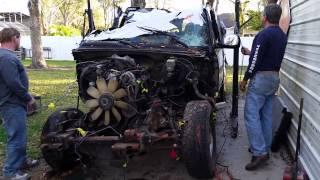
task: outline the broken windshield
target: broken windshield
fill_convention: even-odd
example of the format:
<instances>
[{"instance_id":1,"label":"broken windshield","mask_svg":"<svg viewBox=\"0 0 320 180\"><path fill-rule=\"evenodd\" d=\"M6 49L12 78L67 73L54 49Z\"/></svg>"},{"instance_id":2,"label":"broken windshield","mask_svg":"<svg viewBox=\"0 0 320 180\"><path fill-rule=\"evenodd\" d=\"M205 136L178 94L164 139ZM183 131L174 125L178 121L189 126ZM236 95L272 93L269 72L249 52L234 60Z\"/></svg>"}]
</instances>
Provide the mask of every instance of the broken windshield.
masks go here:
<instances>
[{"instance_id":1,"label":"broken windshield","mask_svg":"<svg viewBox=\"0 0 320 180\"><path fill-rule=\"evenodd\" d=\"M208 46L209 39L207 22L205 20L202 13L202 9L196 10L187 10L179 12L168 12L164 10L160 10L156 9L150 10L143 9L138 11L130 12L127 17L123 26L119 28L111 30L105 30L98 34L91 34L84 39L87 40L101 40L124 39L135 39L136 42L138 38L143 43L153 42L153 44L157 44L157 41L154 40L160 38L156 37L160 34L164 35L164 33L158 33L163 32L173 36L171 38L175 39L175 43L184 45L186 47ZM169 41L159 40L158 45L171 42Z\"/></svg>"}]
</instances>

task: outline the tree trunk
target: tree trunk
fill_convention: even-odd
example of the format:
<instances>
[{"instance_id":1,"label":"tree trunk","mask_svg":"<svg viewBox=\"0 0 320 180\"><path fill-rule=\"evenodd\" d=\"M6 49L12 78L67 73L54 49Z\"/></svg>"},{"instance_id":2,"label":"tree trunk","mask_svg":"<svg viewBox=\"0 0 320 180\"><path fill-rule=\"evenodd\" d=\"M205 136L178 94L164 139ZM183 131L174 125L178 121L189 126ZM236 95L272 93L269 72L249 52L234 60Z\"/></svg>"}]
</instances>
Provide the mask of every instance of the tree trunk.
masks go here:
<instances>
[{"instance_id":1,"label":"tree trunk","mask_svg":"<svg viewBox=\"0 0 320 180\"><path fill-rule=\"evenodd\" d=\"M131 0L131 5L132 7L136 7L145 8L146 4L145 0Z\"/></svg>"},{"instance_id":2,"label":"tree trunk","mask_svg":"<svg viewBox=\"0 0 320 180\"><path fill-rule=\"evenodd\" d=\"M68 19L66 15L64 15L63 18L63 24L64 26L68 26Z\"/></svg>"},{"instance_id":3,"label":"tree trunk","mask_svg":"<svg viewBox=\"0 0 320 180\"><path fill-rule=\"evenodd\" d=\"M31 36L32 56L32 61L31 68L36 68L38 69L43 68L47 68L47 65L45 60L43 57L42 42L41 38L40 11L40 4L39 0L29 0L28 4L28 8L30 13L30 24Z\"/></svg>"},{"instance_id":4,"label":"tree trunk","mask_svg":"<svg viewBox=\"0 0 320 180\"><path fill-rule=\"evenodd\" d=\"M216 3L215 9L214 9L216 13L218 10L219 4L219 0L217 0Z\"/></svg>"},{"instance_id":5,"label":"tree trunk","mask_svg":"<svg viewBox=\"0 0 320 180\"><path fill-rule=\"evenodd\" d=\"M272 3L276 3L279 1L277 0L262 0L263 5L265 6Z\"/></svg>"},{"instance_id":6,"label":"tree trunk","mask_svg":"<svg viewBox=\"0 0 320 180\"><path fill-rule=\"evenodd\" d=\"M275 3L277 3L278 0L268 0L268 4Z\"/></svg>"},{"instance_id":7,"label":"tree trunk","mask_svg":"<svg viewBox=\"0 0 320 180\"><path fill-rule=\"evenodd\" d=\"M206 2L210 5L209 6L213 7L214 1L216 0L209 0Z\"/></svg>"},{"instance_id":8,"label":"tree trunk","mask_svg":"<svg viewBox=\"0 0 320 180\"><path fill-rule=\"evenodd\" d=\"M41 10L41 27L43 35L47 35L48 33L48 27L47 29L48 26L46 22L44 20L44 14Z\"/></svg>"}]
</instances>

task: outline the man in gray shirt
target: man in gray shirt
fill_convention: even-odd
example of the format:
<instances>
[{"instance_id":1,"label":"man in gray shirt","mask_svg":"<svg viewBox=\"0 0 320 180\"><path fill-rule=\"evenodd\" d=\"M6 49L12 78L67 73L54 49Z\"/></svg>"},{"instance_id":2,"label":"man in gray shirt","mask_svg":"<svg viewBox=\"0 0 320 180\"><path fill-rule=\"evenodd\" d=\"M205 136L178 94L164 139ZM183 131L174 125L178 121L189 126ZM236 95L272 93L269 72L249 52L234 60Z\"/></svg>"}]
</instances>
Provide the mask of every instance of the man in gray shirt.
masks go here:
<instances>
[{"instance_id":1,"label":"man in gray shirt","mask_svg":"<svg viewBox=\"0 0 320 180\"><path fill-rule=\"evenodd\" d=\"M30 160L26 158L27 133L26 126L26 122L27 118L26 113L27 106L32 106L35 102L34 98L28 93L28 88L29 86L26 72L20 61L15 54L14 51L18 49L20 45L20 34L15 28L4 28L0 33L0 110L0 114L2 117L7 135L7 140L6 159L4 163L3 172L5 179L23 180L29 178L28 174L19 171L23 168L27 168L37 164L37 160Z\"/></svg>"}]
</instances>

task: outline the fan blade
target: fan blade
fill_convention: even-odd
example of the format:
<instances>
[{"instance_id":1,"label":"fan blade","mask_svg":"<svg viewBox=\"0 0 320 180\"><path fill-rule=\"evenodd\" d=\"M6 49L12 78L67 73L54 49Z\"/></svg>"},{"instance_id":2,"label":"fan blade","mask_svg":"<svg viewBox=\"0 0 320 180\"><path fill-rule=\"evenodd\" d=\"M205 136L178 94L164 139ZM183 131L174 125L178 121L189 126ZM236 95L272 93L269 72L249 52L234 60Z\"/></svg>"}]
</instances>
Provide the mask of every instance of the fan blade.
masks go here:
<instances>
[{"instance_id":1,"label":"fan blade","mask_svg":"<svg viewBox=\"0 0 320 180\"><path fill-rule=\"evenodd\" d=\"M108 126L110 123L110 111L106 111L105 114L104 125Z\"/></svg>"},{"instance_id":2,"label":"fan blade","mask_svg":"<svg viewBox=\"0 0 320 180\"><path fill-rule=\"evenodd\" d=\"M88 100L85 102L86 106L90 108L90 109L95 108L99 105L99 104L98 100L94 99L90 99L92 100Z\"/></svg>"},{"instance_id":3,"label":"fan blade","mask_svg":"<svg viewBox=\"0 0 320 180\"><path fill-rule=\"evenodd\" d=\"M121 116L117 109L113 107L112 108L112 112L117 121L120 122L121 120Z\"/></svg>"},{"instance_id":4,"label":"fan blade","mask_svg":"<svg viewBox=\"0 0 320 180\"><path fill-rule=\"evenodd\" d=\"M100 108L99 108L95 110L93 114L91 114L91 118L93 121L97 120L102 113L104 111Z\"/></svg>"},{"instance_id":5,"label":"fan blade","mask_svg":"<svg viewBox=\"0 0 320 180\"><path fill-rule=\"evenodd\" d=\"M118 87L118 81L114 79L110 79L112 80L109 80L107 89L108 89L109 92L113 93Z\"/></svg>"},{"instance_id":6,"label":"fan blade","mask_svg":"<svg viewBox=\"0 0 320 180\"><path fill-rule=\"evenodd\" d=\"M100 93L99 92L95 87L91 86L87 89L87 93L92 97L98 99L100 97Z\"/></svg>"},{"instance_id":7,"label":"fan blade","mask_svg":"<svg viewBox=\"0 0 320 180\"><path fill-rule=\"evenodd\" d=\"M116 99L120 99L126 96L127 96L127 92L123 89L120 89L118 90L113 94Z\"/></svg>"},{"instance_id":8,"label":"fan blade","mask_svg":"<svg viewBox=\"0 0 320 180\"><path fill-rule=\"evenodd\" d=\"M98 89L101 94L107 93L108 91L107 84L105 80L105 79L98 77L96 83Z\"/></svg>"},{"instance_id":9,"label":"fan blade","mask_svg":"<svg viewBox=\"0 0 320 180\"><path fill-rule=\"evenodd\" d=\"M114 103L116 107L120 108L121 109L128 109L128 105L129 106L126 102L120 101L115 101L115 103Z\"/></svg>"}]
</instances>

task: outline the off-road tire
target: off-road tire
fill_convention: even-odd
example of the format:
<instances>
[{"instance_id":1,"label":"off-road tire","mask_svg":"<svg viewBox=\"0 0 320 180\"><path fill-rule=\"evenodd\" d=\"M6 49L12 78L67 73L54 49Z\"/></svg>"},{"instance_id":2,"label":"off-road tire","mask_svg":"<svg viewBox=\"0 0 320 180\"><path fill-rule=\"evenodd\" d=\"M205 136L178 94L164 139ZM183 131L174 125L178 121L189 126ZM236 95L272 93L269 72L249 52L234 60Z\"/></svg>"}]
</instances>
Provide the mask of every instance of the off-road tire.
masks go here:
<instances>
[{"instance_id":1,"label":"off-road tire","mask_svg":"<svg viewBox=\"0 0 320 180\"><path fill-rule=\"evenodd\" d=\"M192 177L199 178L209 178L213 177L215 169L216 163L216 144L214 124L211 119L212 109L211 104L207 101L192 101L187 104L184 114L184 119L186 122L182 143L183 143L182 151L187 170Z\"/></svg>"},{"instance_id":2,"label":"off-road tire","mask_svg":"<svg viewBox=\"0 0 320 180\"><path fill-rule=\"evenodd\" d=\"M74 125L74 122L70 121L70 123L66 123L62 126L57 124L63 121L66 121L72 119L79 119L85 114L79 110L75 108L66 108L68 109L58 110L56 111L49 116L44 126L43 127L41 135L41 145L45 144L46 143L50 144L55 143L51 139L45 138L51 133L57 133L62 132L68 128L69 128ZM74 167L78 163L77 159L78 159L77 155L74 152L74 148L72 147L68 147L70 148L64 149L61 151L53 150L46 148L41 148L42 154L46 162L51 166L53 170L58 171L65 171L70 169Z\"/></svg>"}]
</instances>

